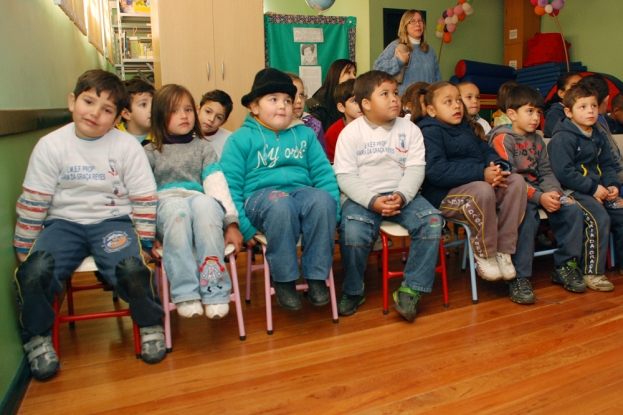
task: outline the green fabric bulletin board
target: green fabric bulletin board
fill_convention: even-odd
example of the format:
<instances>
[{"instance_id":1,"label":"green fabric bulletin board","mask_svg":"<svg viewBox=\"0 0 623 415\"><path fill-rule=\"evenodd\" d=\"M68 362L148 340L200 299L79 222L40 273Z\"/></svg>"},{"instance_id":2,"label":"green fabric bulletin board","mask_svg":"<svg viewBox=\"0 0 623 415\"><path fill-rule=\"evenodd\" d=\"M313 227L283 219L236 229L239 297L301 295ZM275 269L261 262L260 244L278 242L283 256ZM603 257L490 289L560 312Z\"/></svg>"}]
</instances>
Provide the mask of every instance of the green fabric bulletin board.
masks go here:
<instances>
[{"instance_id":1,"label":"green fabric bulletin board","mask_svg":"<svg viewBox=\"0 0 623 415\"><path fill-rule=\"evenodd\" d=\"M265 28L265 53L266 65L284 71L292 72L298 74L301 63L301 43L313 43L317 45L314 49L317 59L317 65L322 67L322 79L324 79L331 63L337 59L349 59L355 62L355 37L356 17L320 16L271 14L266 14L264 18ZM323 42L305 42L295 41L293 32L295 28L314 28L321 29L324 37Z\"/></svg>"}]
</instances>

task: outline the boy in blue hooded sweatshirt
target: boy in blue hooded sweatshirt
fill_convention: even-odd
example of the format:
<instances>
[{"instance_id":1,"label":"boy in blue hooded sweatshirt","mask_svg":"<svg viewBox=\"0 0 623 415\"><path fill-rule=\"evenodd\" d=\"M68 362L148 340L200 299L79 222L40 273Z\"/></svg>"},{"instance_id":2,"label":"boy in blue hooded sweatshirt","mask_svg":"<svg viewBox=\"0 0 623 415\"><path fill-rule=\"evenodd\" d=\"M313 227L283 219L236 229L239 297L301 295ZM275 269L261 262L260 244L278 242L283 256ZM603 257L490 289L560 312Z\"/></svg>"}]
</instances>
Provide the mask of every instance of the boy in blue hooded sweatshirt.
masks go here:
<instances>
[{"instance_id":1,"label":"boy in blue hooded sweatshirt","mask_svg":"<svg viewBox=\"0 0 623 415\"><path fill-rule=\"evenodd\" d=\"M265 235L268 243L266 253L278 303L284 308L294 310L302 308L296 289L296 281L299 277L296 243L302 233L302 273L308 284L310 303L319 306L331 301L326 283L333 260L335 231L339 215L339 190L332 168L314 132L300 121L292 119L293 103L297 90L289 75L272 68L266 68L257 73L250 93L242 97L242 104L250 110L241 128L231 135L224 148L221 163L234 202L239 213L240 228L244 241L253 246L253 236L259 231Z\"/></svg>"}]
</instances>

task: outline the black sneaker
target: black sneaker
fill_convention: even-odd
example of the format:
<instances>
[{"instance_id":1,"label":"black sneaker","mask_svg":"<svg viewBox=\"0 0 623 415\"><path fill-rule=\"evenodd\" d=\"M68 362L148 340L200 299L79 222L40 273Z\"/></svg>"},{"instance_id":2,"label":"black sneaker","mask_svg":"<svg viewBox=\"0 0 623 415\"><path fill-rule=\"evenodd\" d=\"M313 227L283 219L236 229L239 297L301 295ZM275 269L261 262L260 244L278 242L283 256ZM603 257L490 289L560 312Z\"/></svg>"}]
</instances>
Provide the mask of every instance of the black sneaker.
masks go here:
<instances>
[{"instance_id":1,"label":"black sneaker","mask_svg":"<svg viewBox=\"0 0 623 415\"><path fill-rule=\"evenodd\" d=\"M411 289L407 287L401 286L397 291L393 293L393 298L395 302L395 310L405 319L410 322L414 321L416 315L417 307L422 296L422 293Z\"/></svg>"},{"instance_id":2,"label":"black sneaker","mask_svg":"<svg viewBox=\"0 0 623 415\"><path fill-rule=\"evenodd\" d=\"M338 314L342 316L349 316L354 314L359 306L363 304L366 301L365 292L362 291L362 293L357 295L350 295L343 292L341 296L338 305Z\"/></svg>"},{"instance_id":3,"label":"black sneaker","mask_svg":"<svg viewBox=\"0 0 623 415\"><path fill-rule=\"evenodd\" d=\"M552 282L563 286L567 290L571 292L580 293L586 292L587 287L583 281L583 277L581 272L577 266L566 265L561 267L556 267L552 275Z\"/></svg>"},{"instance_id":4,"label":"black sneaker","mask_svg":"<svg viewBox=\"0 0 623 415\"><path fill-rule=\"evenodd\" d=\"M308 291L309 299L312 304L316 306L322 306L328 304L330 300L329 290L324 280L317 280L307 279Z\"/></svg>"},{"instance_id":5,"label":"black sneaker","mask_svg":"<svg viewBox=\"0 0 623 415\"><path fill-rule=\"evenodd\" d=\"M535 297L531 285L530 281L526 278L516 278L508 282L509 286L510 297L512 301L521 304L533 304L535 301Z\"/></svg>"},{"instance_id":6,"label":"black sneaker","mask_svg":"<svg viewBox=\"0 0 623 415\"><path fill-rule=\"evenodd\" d=\"M285 282L281 282L273 281L273 285L277 299L278 304L282 307L289 310L299 310L302 306L296 288L296 281Z\"/></svg>"}]
</instances>

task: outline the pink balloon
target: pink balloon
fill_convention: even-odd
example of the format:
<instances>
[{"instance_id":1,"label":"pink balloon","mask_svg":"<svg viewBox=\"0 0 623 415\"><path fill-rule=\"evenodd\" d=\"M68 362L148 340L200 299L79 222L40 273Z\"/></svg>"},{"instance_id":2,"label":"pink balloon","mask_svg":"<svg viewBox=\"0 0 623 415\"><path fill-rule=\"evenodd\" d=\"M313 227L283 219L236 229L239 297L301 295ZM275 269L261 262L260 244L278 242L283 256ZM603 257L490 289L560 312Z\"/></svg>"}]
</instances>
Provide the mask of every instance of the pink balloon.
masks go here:
<instances>
[{"instance_id":1,"label":"pink balloon","mask_svg":"<svg viewBox=\"0 0 623 415\"><path fill-rule=\"evenodd\" d=\"M442 17L441 16L438 20L438 24L445 24L445 19Z\"/></svg>"},{"instance_id":2,"label":"pink balloon","mask_svg":"<svg viewBox=\"0 0 623 415\"><path fill-rule=\"evenodd\" d=\"M463 13L464 13L464 11L461 4L455 6L454 11L455 15L457 15L457 16Z\"/></svg>"},{"instance_id":3,"label":"pink balloon","mask_svg":"<svg viewBox=\"0 0 623 415\"><path fill-rule=\"evenodd\" d=\"M564 0L553 0L551 4L551 5L555 10L559 10L563 8L564 6Z\"/></svg>"},{"instance_id":4,"label":"pink balloon","mask_svg":"<svg viewBox=\"0 0 623 415\"><path fill-rule=\"evenodd\" d=\"M447 10L447 15L448 17L452 17L454 14L454 8L450 8L448 9Z\"/></svg>"},{"instance_id":5,"label":"pink balloon","mask_svg":"<svg viewBox=\"0 0 623 415\"><path fill-rule=\"evenodd\" d=\"M447 26L447 30L449 33L453 33L456 29L456 25L452 24L448 25Z\"/></svg>"},{"instance_id":6,"label":"pink balloon","mask_svg":"<svg viewBox=\"0 0 623 415\"><path fill-rule=\"evenodd\" d=\"M548 0L538 0L538 6L543 7L543 8L549 4Z\"/></svg>"}]
</instances>

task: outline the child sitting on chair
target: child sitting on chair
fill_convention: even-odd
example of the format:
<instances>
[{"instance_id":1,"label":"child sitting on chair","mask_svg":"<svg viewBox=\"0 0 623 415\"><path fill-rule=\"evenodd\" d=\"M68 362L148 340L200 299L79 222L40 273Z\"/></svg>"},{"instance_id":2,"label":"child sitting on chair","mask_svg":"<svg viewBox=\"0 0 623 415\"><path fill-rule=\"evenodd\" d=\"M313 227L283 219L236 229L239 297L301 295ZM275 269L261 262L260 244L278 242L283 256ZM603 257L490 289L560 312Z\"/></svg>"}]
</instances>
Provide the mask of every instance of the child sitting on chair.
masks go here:
<instances>
[{"instance_id":1,"label":"child sitting on chair","mask_svg":"<svg viewBox=\"0 0 623 415\"><path fill-rule=\"evenodd\" d=\"M272 67L257 72L251 91L242 98L242 104L250 110L241 128L231 135L224 149L221 163L240 217L240 229L245 241L254 246L253 236L260 230L267 239L266 260L269 264L278 303L286 309L296 310L302 307L296 288L296 281L299 277L296 244L302 234L302 274L307 281L310 302L318 307L331 301L326 283L333 263L334 237L339 210L339 191L333 171L314 132L297 119L293 119L293 104L297 89L288 75Z\"/></svg>"}]
</instances>

